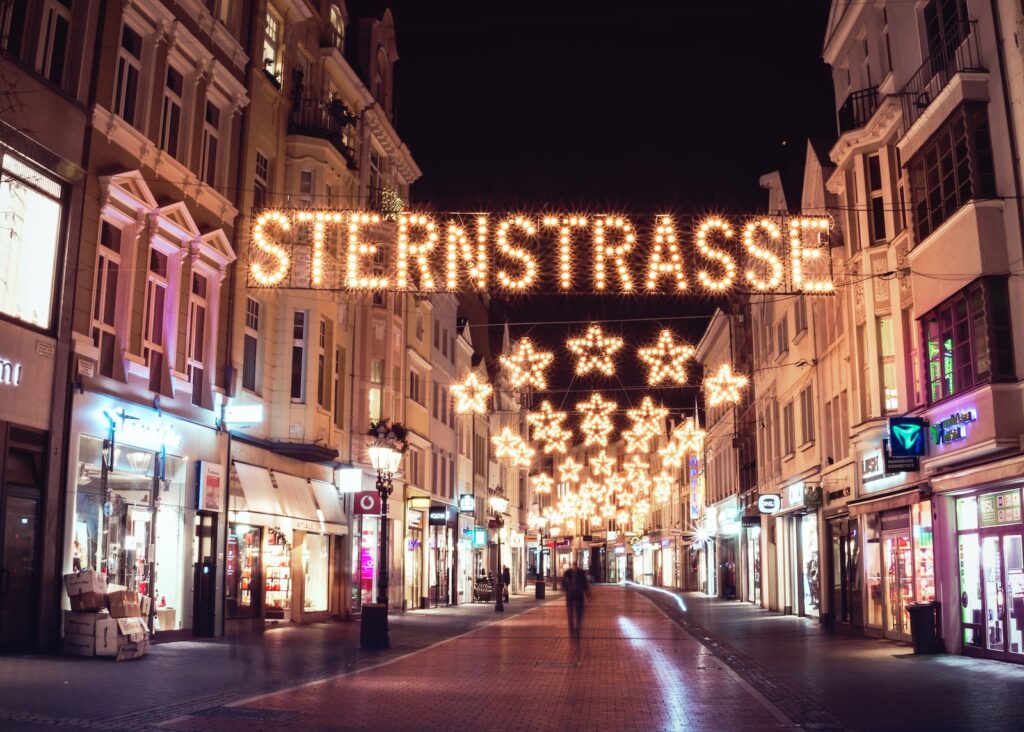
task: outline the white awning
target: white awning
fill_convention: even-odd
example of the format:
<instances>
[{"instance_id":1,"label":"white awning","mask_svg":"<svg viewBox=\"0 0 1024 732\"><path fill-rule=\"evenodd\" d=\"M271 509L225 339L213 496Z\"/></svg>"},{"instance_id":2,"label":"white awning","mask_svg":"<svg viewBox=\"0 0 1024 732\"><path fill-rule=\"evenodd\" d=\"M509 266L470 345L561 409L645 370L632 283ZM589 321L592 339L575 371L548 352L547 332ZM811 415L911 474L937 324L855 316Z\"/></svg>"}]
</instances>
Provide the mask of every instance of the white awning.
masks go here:
<instances>
[{"instance_id":1,"label":"white awning","mask_svg":"<svg viewBox=\"0 0 1024 732\"><path fill-rule=\"evenodd\" d=\"M234 463L245 498L248 510L271 515L281 515L282 511L277 492L272 483L269 471L265 468L237 462Z\"/></svg>"},{"instance_id":2,"label":"white awning","mask_svg":"<svg viewBox=\"0 0 1024 732\"><path fill-rule=\"evenodd\" d=\"M346 518L341 506L340 497L334 485L320 480L311 479L310 481L318 504L323 514L325 521L342 524L347 522Z\"/></svg>"},{"instance_id":3,"label":"white awning","mask_svg":"<svg viewBox=\"0 0 1024 732\"><path fill-rule=\"evenodd\" d=\"M309 484L306 479L280 472L274 471L274 477L280 490L285 510L285 515L295 518L304 519L311 521L319 521Z\"/></svg>"}]
</instances>

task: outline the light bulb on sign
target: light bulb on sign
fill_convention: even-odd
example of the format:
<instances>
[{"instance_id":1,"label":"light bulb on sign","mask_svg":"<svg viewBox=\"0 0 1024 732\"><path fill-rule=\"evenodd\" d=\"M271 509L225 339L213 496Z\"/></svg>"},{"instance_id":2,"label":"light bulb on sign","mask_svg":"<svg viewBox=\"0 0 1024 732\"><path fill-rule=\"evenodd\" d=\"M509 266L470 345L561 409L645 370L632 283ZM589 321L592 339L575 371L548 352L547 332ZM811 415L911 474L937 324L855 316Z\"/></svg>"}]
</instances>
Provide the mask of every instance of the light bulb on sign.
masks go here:
<instances>
[{"instance_id":1,"label":"light bulb on sign","mask_svg":"<svg viewBox=\"0 0 1024 732\"><path fill-rule=\"evenodd\" d=\"M625 218L608 216L594 218L594 285L596 290L601 291L606 289L607 269L609 260L613 261L620 281L622 292L631 292L634 288L633 281L625 257L634 247L635 237L631 224ZM617 243L609 243L615 236L616 231L622 233Z\"/></svg>"},{"instance_id":2,"label":"light bulb on sign","mask_svg":"<svg viewBox=\"0 0 1024 732\"><path fill-rule=\"evenodd\" d=\"M591 474L595 477L611 476L616 463L615 458L608 455L604 449L589 459L589 465Z\"/></svg>"},{"instance_id":3,"label":"light bulb on sign","mask_svg":"<svg viewBox=\"0 0 1024 732\"><path fill-rule=\"evenodd\" d=\"M692 359L696 351L693 346L676 340L672 331L666 329L660 332L658 339L654 345L637 349L638 358L648 365L648 382L651 386L655 386L665 381L671 381L682 386L687 380L686 362Z\"/></svg>"},{"instance_id":4,"label":"light bulb on sign","mask_svg":"<svg viewBox=\"0 0 1024 732\"><path fill-rule=\"evenodd\" d=\"M698 273L698 279L705 288L713 292L722 292L730 288L734 282L736 265L734 257L721 248L711 246L708 242L709 236L718 231L724 239L729 240L734 236L733 230L727 221L717 217L709 217L702 222L698 228L696 240L697 250L705 257L717 263L723 271L718 278L713 277L708 271L701 269Z\"/></svg>"},{"instance_id":5,"label":"light bulb on sign","mask_svg":"<svg viewBox=\"0 0 1024 732\"><path fill-rule=\"evenodd\" d=\"M656 228L654 243L650 256L646 286L648 291L653 292L657 290L659 280L664 277L670 278L674 283L674 290L678 292L685 291L688 287L684 271L675 229L671 217L662 215Z\"/></svg>"},{"instance_id":6,"label":"light bulb on sign","mask_svg":"<svg viewBox=\"0 0 1024 732\"><path fill-rule=\"evenodd\" d=\"M760 278L752 268L748 268L745 273L746 280L759 291L775 290L782 281L784 267L782 262L776 253L769 248L758 245L755 241L755 237L758 231L762 231L771 243L777 244L782 236L780 227L767 218L746 223L743 234L743 246L752 258L763 262L767 265L769 274L767 279Z\"/></svg>"}]
</instances>

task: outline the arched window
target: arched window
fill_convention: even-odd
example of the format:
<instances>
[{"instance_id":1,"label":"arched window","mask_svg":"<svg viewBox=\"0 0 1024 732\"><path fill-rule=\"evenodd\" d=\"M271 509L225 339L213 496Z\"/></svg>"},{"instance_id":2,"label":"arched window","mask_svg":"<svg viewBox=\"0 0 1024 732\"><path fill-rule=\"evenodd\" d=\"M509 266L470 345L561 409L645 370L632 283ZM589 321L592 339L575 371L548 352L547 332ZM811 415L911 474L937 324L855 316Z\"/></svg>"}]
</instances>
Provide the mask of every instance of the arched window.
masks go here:
<instances>
[{"instance_id":1,"label":"arched window","mask_svg":"<svg viewBox=\"0 0 1024 732\"><path fill-rule=\"evenodd\" d=\"M333 4L330 9L331 39L331 45L341 51L344 51L344 36L345 32L343 15L339 7Z\"/></svg>"}]
</instances>

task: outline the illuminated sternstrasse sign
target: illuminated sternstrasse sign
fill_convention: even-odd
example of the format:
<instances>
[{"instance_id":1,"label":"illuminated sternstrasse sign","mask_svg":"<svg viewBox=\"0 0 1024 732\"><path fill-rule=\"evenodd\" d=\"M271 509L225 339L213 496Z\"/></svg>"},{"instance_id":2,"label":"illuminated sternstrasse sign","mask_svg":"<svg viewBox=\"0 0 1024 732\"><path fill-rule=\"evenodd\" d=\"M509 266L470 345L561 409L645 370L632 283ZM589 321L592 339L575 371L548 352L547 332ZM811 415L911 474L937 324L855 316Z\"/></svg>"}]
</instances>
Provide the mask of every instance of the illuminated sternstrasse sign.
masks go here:
<instances>
[{"instance_id":1,"label":"illuminated sternstrasse sign","mask_svg":"<svg viewBox=\"0 0 1024 732\"><path fill-rule=\"evenodd\" d=\"M395 222L385 222L375 213L323 209L275 209L258 211L253 218L248 267L249 286L356 291L502 291L512 293L553 292L719 294L738 288L759 292L833 293L828 250L832 221L829 217L751 218L739 226L725 217L709 216L698 221L683 243L672 216L658 216L639 232L626 216L440 214L402 213Z\"/></svg>"}]
</instances>

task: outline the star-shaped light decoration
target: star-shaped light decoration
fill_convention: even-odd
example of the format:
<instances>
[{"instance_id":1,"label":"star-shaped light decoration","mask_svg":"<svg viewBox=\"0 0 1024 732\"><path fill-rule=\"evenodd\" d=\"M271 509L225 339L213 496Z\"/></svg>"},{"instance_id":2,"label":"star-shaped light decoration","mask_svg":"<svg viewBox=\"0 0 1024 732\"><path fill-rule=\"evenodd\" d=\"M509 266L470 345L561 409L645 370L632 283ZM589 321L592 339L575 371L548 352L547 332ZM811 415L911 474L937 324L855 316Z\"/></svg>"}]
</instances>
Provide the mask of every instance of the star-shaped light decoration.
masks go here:
<instances>
[{"instance_id":1,"label":"star-shaped light decoration","mask_svg":"<svg viewBox=\"0 0 1024 732\"><path fill-rule=\"evenodd\" d=\"M628 511L621 511L615 516L617 524L620 528L624 525L628 523L630 517Z\"/></svg>"},{"instance_id":2,"label":"star-shaped light decoration","mask_svg":"<svg viewBox=\"0 0 1024 732\"><path fill-rule=\"evenodd\" d=\"M616 508L614 504L606 502L606 503L601 504L599 511L602 518L606 519L610 519L614 517L616 512Z\"/></svg>"},{"instance_id":3,"label":"star-shaped light decoration","mask_svg":"<svg viewBox=\"0 0 1024 732\"><path fill-rule=\"evenodd\" d=\"M651 439L664 433L664 421L668 414L668 409L660 405L656 406L651 397L645 395L639 408L627 410L627 417L632 421L632 426L627 430L623 431L622 435L626 443L626 453L632 453L649 452Z\"/></svg>"},{"instance_id":4,"label":"star-shaped light decoration","mask_svg":"<svg viewBox=\"0 0 1024 732\"><path fill-rule=\"evenodd\" d=\"M658 451L662 459L663 467L681 467L683 460L687 453L699 453L703 446L705 432L701 430L695 418L690 417L674 430L667 445Z\"/></svg>"},{"instance_id":5,"label":"star-shaped light decoration","mask_svg":"<svg viewBox=\"0 0 1024 732\"><path fill-rule=\"evenodd\" d=\"M615 458L610 456L603 449L588 460L591 474L596 478L611 476L616 462Z\"/></svg>"},{"instance_id":6,"label":"star-shaped light decoration","mask_svg":"<svg viewBox=\"0 0 1024 732\"><path fill-rule=\"evenodd\" d=\"M740 402L741 398L740 392L748 385L748 378L741 374L734 374L730 364L724 362L713 375L704 379L704 390L708 406L714 407L726 404L735 404Z\"/></svg>"},{"instance_id":7,"label":"star-shaped light decoration","mask_svg":"<svg viewBox=\"0 0 1024 732\"><path fill-rule=\"evenodd\" d=\"M470 413L484 415L488 410L488 401L493 392L491 385L479 379L475 372L470 372L462 383L456 383L451 386L451 392L455 399L455 414L465 414Z\"/></svg>"},{"instance_id":8,"label":"star-shaped light decoration","mask_svg":"<svg viewBox=\"0 0 1024 732\"><path fill-rule=\"evenodd\" d=\"M687 380L686 362L692 359L696 351L693 346L677 340L671 330L666 329L661 331L655 345L638 348L637 352L638 358L648 365L648 382L651 386L655 386L665 381L670 381L682 386Z\"/></svg>"},{"instance_id":9,"label":"star-shaped light decoration","mask_svg":"<svg viewBox=\"0 0 1024 732\"><path fill-rule=\"evenodd\" d=\"M499 434L492 436L491 440L495 447L495 454L497 458L506 460L514 467L529 467L535 452L518 433L514 432L510 427L504 427Z\"/></svg>"},{"instance_id":10,"label":"star-shaped light decoration","mask_svg":"<svg viewBox=\"0 0 1024 732\"><path fill-rule=\"evenodd\" d=\"M595 392L589 399L577 404L577 409L583 416L580 427L581 432L584 437L584 447L595 445L602 447L607 447L610 435L614 429L613 415L618 406L615 401L604 399L602 395Z\"/></svg>"},{"instance_id":11,"label":"star-shaped light decoration","mask_svg":"<svg viewBox=\"0 0 1024 732\"><path fill-rule=\"evenodd\" d=\"M623 468L626 477L629 481L633 481L639 476L646 475L650 467L648 462L643 460L639 455L633 455L623 463Z\"/></svg>"},{"instance_id":12,"label":"star-shaped light decoration","mask_svg":"<svg viewBox=\"0 0 1024 732\"><path fill-rule=\"evenodd\" d=\"M550 494L555 480L548 473L540 473L531 477L531 482L535 493Z\"/></svg>"},{"instance_id":13,"label":"star-shaped light decoration","mask_svg":"<svg viewBox=\"0 0 1024 732\"><path fill-rule=\"evenodd\" d=\"M578 357L576 365L576 373L581 376L596 371L608 376L615 375L615 366L613 357L623 346L623 339L616 336L605 335L600 325L591 324L582 336L568 339L566 343L567 349Z\"/></svg>"},{"instance_id":14,"label":"star-shaped light decoration","mask_svg":"<svg viewBox=\"0 0 1024 732\"><path fill-rule=\"evenodd\" d=\"M625 485L625 477L619 473L614 473L606 477L605 482L605 489L606 493L609 497L614 496L618 496L623 493Z\"/></svg>"},{"instance_id":15,"label":"star-shaped light decoration","mask_svg":"<svg viewBox=\"0 0 1024 732\"><path fill-rule=\"evenodd\" d=\"M653 496L655 501L659 503L664 503L669 500L671 493L671 489L674 483L673 478L668 474L663 472L654 477L654 485Z\"/></svg>"},{"instance_id":16,"label":"star-shaped light decoration","mask_svg":"<svg viewBox=\"0 0 1024 732\"><path fill-rule=\"evenodd\" d=\"M559 465L559 472L560 482L567 483L578 483L580 479L580 475L583 465L569 456Z\"/></svg>"},{"instance_id":17,"label":"star-shaped light decoration","mask_svg":"<svg viewBox=\"0 0 1024 732\"><path fill-rule=\"evenodd\" d=\"M572 434L570 430L564 429L563 424L568 414L564 412L556 411L550 402L546 400L539 405L539 410L528 414L526 418L528 423L533 429L533 439L542 443L543 452L547 454L556 453L565 453Z\"/></svg>"},{"instance_id":18,"label":"star-shaped light decoration","mask_svg":"<svg viewBox=\"0 0 1024 732\"><path fill-rule=\"evenodd\" d=\"M521 338L516 344L510 353L501 355L499 361L509 378L512 388L519 389L526 387L530 387L540 390L546 389L547 384L544 372L551 363L554 357L552 353L539 351L529 338Z\"/></svg>"}]
</instances>

